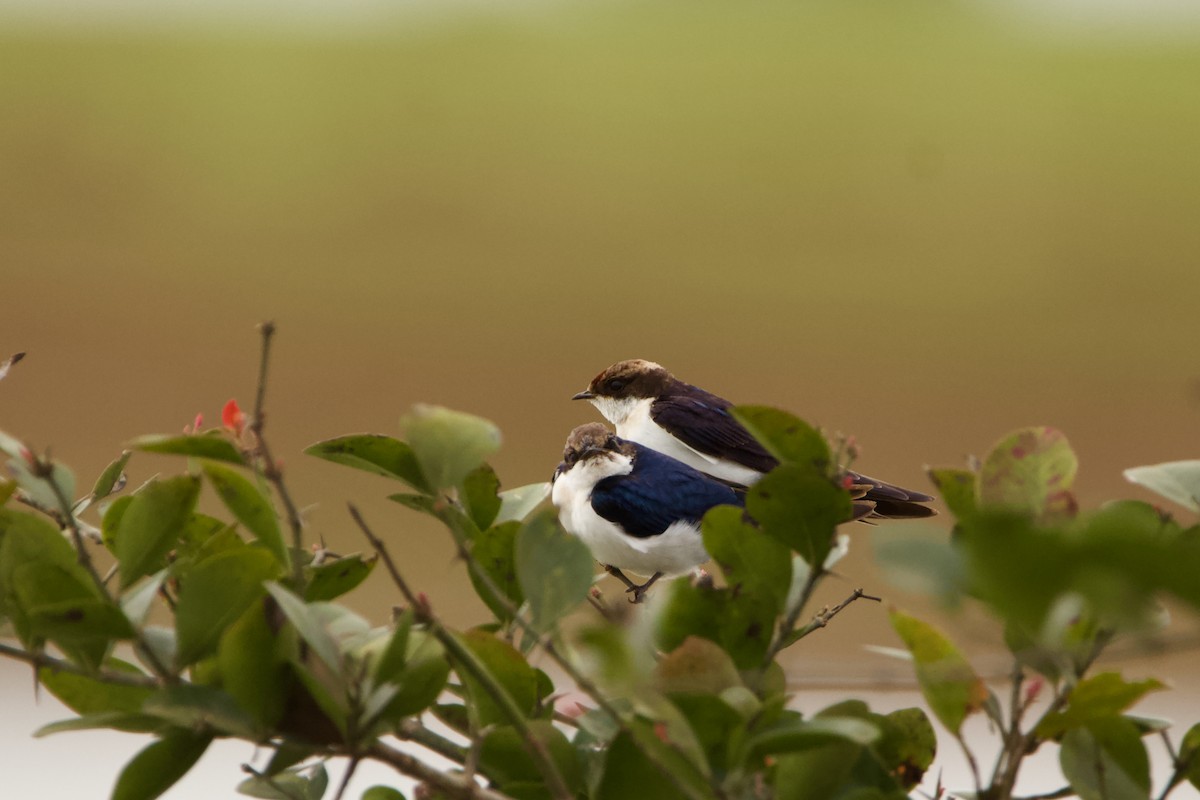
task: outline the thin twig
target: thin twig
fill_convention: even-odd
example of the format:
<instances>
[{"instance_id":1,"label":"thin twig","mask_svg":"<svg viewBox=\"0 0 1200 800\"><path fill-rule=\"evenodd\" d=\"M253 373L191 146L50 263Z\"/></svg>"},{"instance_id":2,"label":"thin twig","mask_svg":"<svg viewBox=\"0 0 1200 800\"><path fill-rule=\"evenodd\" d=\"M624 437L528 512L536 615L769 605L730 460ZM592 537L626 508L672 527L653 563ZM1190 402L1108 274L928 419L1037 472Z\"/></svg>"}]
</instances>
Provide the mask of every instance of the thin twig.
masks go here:
<instances>
[{"instance_id":1,"label":"thin twig","mask_svg":"<svg viewBox=\"0 0 1200 800\"><path fill-rule=\"evenodd\" d=\"M995 787L998 779L1004 772L1013 757L1021 757L1014 752L1021 736L1020 722L1027 705L1022 702L1020 693L1024 678L1024 673L1019 660L1014 658L1012 671L1009 710L1009 722L1006 726L1002 718L999 722L1004 745L997 757L989 783L991 787Z\"/></svg>"},{"instance_id":2,"label":"thin twig","mask_svg":"<svg viewBox=\"0 0 1200 800\"><path fill-rule=\"evenodd\" d=\"M35 458L34 472L38 477L45 481L52 491L59 506L58 512L71 533L77 556L77 561L89 574L102 597L111 599L103 579L97 571L85 544L81 530L72 511L72 504L53 477L53 461Z\"/></svg>"},{"instance_id":3,"label":"thin twig","mask_svg":"<svg viewBox=\"0 0 1200 800\"><path fill-rule=\"evenodd\" d=\"M337 791L333 800L342 800L348 787L348 785L358 766L361 760L361 756L351 756L346 770L341 780Z\"/></svg>"},{"instance_id":4,"label":"thin twig","mask_svg":"<svg viewBox=\"0 0 1200 800\"><path fill-rule=\"evenodd\" d=\"M449 631L433 613L428 601L413 592L399 571L384 544L372 531L353 504L348 504L351 515L372 546L379 554L393 581L414 609L419 620L427 623L431 634L438 640L462 669L473 677L495 702L523 740L527 749L545 778L552 795L560 800L569 800L573 796L543 741L533 734L524 715L506 690L498 683L470 649Z\"/></svg>"},{"instance_id":5,"label":"thin twig","mask_svg":"<svg viewBox=\"0 0 1200 800\"><path fill-rule=\"evenodd\" d=\"M961 748L969 765L974 783L975 796L980 797L982 793L982 785L981 776L976 758L971 750L966 743L960 732L956 732L954 736Z\"/></svg>"},{"instance_id":6,"label":"thin twig","mask_svg":"<svg viewBox=\"0 0 1200 800\"><path fill-rule=\"evenodd\" d=\"M865 594L861 588L856 588L852 594L840 603L832 608L827 609L814 616L813 620L787 638L791 639L789 645L798 641L816 630L826 627L833 618L850 604L860 598L880 602L882 598Z\"/></svg>"},{"instance_id":7,"label":"thin twig","mask_svg":"<svg viewBox=\"0 0 1200 800\"><path fill-rule=\"evenodd\" d=\"M1171 742L1166 730L1158 732L1171 759L1173 769L1172 773L1159 794L1157 800L1165 800L1169 795L1187 776L1196 758L1196 753L1192 752L1187 758L1182 759Z\"/></svg>"},{"instance_id":8,"label":"thin twig","mask_svg":"<svg viewBox=\"0 0 1200 800\"><path fill-rule=\"evenodd\" d=\"M780 626L775 640L765 655L762 666L766 668L786 645L785 644L796 627L805 607L810 599L818 582L825 574L823 567L817 567L811 569L796 603Z\"/></svg>"},{"instance_id":9,"label":"thin twig","mask_svg":"<svg viewBox=\"0 0 1200 800\"><path fill-rule=\"evenodd\" d=\"M4 656L36 666L90 678L108 684L152 689L160 687L159 681L139 673L127 672L90 671L66 660L56 658L40 651L30 651L0 643L0 655Z\"/></svg>"},{"instance_id":10,"label":"thin twig","mask_svg":"<svg viewBox=\"0 0 1200 800\"><path fill-rule=\"evenodd\" d=\"M465 748L445 737L426 727L415 719L406 719L400 724L396 733L399 737L416 743L438 755L461 764L465 761L467 752Z\"/></svg>"},{"instance_id":11,"label":"thin twig","mask_svg":"<svg viewBox=\"0 0 1200 800\"><path fill-rule=\"evenodd\" d=\"M446 796L455 800L512 800L507 796L484 787L472 781L468 781L461 775L436 769L414 756L377 741L366 751L365 756L377 760L390 766L402 773L434 787Z\"/></svg>"},{"instance_id":12,"label":"thin twig","mask_svg":"<svg viewBox=\"0 0 1200 800\"><path fill-rule=\"evenodd\" d=\"M266 321L259 325L262 341L258 380L253 417L249 427L255 438L260 457L258 466L262 475L275 489L284 507L288 525L292 534L292 545L293 577L296 589L302 590L304 585L303 566L298 557L303 548L302 533L302 523L296 506L287 488L281 471L271 453L268 443L263 434L265 423L265 411L264 406L271 340L275 330L274 322Z\"/></svg>"}]
</instances>

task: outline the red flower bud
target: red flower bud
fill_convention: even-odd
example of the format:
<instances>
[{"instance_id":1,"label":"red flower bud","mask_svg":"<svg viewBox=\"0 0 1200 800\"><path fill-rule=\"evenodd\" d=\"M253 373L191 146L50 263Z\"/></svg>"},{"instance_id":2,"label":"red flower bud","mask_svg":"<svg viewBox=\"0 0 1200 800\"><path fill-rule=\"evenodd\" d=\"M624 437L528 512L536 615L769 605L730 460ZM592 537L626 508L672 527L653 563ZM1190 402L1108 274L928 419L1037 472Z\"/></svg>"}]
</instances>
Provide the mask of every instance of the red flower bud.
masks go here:
<instances>
[{"instance_id":1,"label":"red flower bud","mask_svg":"<svg viewBox=\"0 0 1200 800\"><path fill-rule=\"evenodd\" d=\"M222 422L224 427L234 433L235 435L240 436L245 428L245 416L238 405L235 399L231 399L225 405L222 412Z\"/></svg>"}]
</instances>

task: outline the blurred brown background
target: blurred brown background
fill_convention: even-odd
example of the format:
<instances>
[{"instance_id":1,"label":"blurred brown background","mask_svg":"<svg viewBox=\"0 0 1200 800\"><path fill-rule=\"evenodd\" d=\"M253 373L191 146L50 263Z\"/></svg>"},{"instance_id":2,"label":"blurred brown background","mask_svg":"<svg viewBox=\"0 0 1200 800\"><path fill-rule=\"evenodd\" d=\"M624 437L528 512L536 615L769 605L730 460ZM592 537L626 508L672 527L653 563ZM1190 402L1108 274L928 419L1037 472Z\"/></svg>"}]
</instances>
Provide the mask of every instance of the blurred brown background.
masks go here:
<instances>
[{"instance_id":1,"label":"blurred brown background","mask_svg":"<svg viewBox=\"0 0 1200 800\"><path fill-rule=\"evenodd\" d=\"M1200 294L1200 18L1171 3L1111 3L1087 11L1074 4L771 2L735 7L714 3L353 6L338 14L314 4L175 18L132 2L110 16L62 1L60 17L15 2L0 32L0 351L30 354L0 386L0 428L54 451L88 483L133 435L178 431L200 411L211 425L230 396L252 406L260 319L278 322L267 427L313 530L339 550L361 549L343 504L358 501L441 609L465 625L482 613L442 534L382 497L395 486L300 455L307 443L352 431L392 432L411 403L434 402L491 417L507 437L495 464L507 488L549 478L568 430L599 415L568 398L611 361L642 356L732 400L777 405L860 441L862 471L920 489L925 464L957 464L1015 426L1049 423L1065 430L1082 459L1077 491L1085 508L1115 496L1143 496L1119 476L1125 466L1200 456L1197 298ZM876 675L860 643L894 643L879 609L856 605L822 636L829 644L796 665L801 677ZM901 599L871 566L870 531L859 529L846 580ZM376 575L353 602L380 621L395 593ZM179 463L137 455L130 468L133 484ZM973 625L948 621L969 644Z\"/></svg>"}]
</instances>

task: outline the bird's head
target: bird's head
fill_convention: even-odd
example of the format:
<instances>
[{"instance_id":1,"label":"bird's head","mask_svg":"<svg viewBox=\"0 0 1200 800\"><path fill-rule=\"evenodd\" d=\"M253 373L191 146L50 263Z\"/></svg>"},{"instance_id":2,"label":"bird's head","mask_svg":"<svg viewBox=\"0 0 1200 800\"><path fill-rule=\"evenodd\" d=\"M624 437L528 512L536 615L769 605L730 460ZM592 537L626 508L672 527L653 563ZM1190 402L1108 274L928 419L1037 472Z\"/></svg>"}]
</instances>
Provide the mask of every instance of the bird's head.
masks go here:
<instances>
[{"instance_id":1,"label":"bird's head","mask_svg":"<svg viewBox=\"0 0 1200 800\"><path fill-rule=\"evenodd\" d=\"M576 400L587 400L597 407L605 417L615 424L621 424L639 400L657 398L672 378L671 374L658 363L638 359L617 362L595 376L586 389L572 397Z\"/></svg>"},{"instance_id":2,"label":"bird's head","mask_svg":"<svg viewBox=\"0 0 1200 800\"><path fill-rule=\"evenodd\" d=\"M619 438L600 423L589 423L575 428L568 436L563 455L563 465L568 469L576 463L593 459L610 459L615 455L632 456L633 446Z\"/></svg>"}]
</instances>

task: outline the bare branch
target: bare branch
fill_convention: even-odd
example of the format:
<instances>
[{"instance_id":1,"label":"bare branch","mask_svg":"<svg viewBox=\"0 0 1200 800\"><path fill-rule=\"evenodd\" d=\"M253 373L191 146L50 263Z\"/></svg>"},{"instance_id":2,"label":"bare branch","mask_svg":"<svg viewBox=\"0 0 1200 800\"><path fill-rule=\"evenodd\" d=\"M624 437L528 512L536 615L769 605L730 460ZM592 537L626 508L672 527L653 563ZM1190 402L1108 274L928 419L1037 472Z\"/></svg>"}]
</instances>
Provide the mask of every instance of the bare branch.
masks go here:
<instances>
[{"instance_id":1,"label":"bare branch","mask_svg":"<svg viewBox=\"0 0 1200 800\"><path fill-rule=\"evenodd\" d=\"M391 766L402 773L432 786L454 800L511 800L508 796L481 786L474 782L466 780L462 775L442 771L427 764L414 756L377 741L364 755Z\"/></svg>"},{"instance_id":2,"label":"bare branch","mask_svg":"<svg viewBox=\"0 0 1200 800\"><path fill-rule=\"evenodd\" d=\"M259 456L257 467L263 476L274 488L284 507L289 528L292 534L292 545L295 555L303 550L302 523L297 507L293 501L284 481L282 471L272 455L267 441L263 434L265 423L265 411L264 406L267 381L271 340L275 330L274 322L266 321L259 325L262 341L258 379L253 416L249 429L254 435ZM302 589L304 584L303 567L298 558L293 555L293 577L296 588Z\"/></svg>"},{"instance_id":3,"label":"bare branch","mask_svg":"<svg viewBox=\"0 0 1200 800\"><path fill-rule=\"evenodd\" d=\"M160 684L157 680L137 673L129 672L91 671L78 666L71 662L51 656L42 651L30 651L0 643L0 655L37 666L94 679L107 684L148 688L158 688Z\"/></svg>"}]
</instances>

